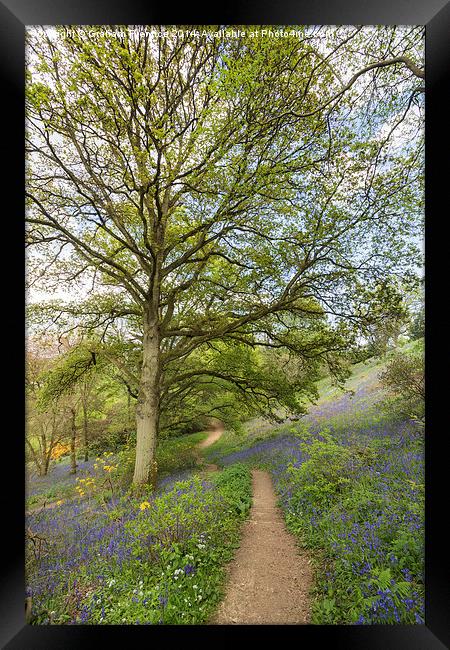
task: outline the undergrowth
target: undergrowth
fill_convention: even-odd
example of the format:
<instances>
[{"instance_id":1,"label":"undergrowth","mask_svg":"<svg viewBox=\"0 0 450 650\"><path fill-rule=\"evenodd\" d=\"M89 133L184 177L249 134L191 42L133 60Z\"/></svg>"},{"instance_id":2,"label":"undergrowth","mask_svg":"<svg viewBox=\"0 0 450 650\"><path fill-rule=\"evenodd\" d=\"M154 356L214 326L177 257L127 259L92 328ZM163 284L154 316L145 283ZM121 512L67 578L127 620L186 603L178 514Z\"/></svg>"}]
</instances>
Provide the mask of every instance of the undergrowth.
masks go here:
<instances>
[{"instance_id":1,"label":"undergrowth","mask_svg":"<svg viewBox=\"0 0 450 650\"><path fill-rule=\"evenodd\" d=\"M167 492L138 500L129 495L118 495L106 502L96 499L67 503L28 517L27 566L27 591L32 600L32 624L204 624L213 613L223 594L224 564L229 561L238 545L242 520L247 516L251 503L251 476L248 468L239 463L206 481L197 476L177 483Z\"/></svg>"}]
</instances>

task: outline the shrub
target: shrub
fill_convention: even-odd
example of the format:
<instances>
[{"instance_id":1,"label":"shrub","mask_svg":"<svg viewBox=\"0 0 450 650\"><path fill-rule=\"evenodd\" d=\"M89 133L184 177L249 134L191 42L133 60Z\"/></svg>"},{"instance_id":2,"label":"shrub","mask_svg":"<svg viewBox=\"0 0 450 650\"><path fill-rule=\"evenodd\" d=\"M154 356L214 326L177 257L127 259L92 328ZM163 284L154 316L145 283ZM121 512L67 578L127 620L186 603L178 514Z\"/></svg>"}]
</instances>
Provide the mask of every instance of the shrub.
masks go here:
<instances>
[{"instance_id":1,"label":"shrub","mask_svg":"<svg viewBox=\"0 0 450 650\"><path fill-rule=\"evenodd\" d=\"M330 502L352 484L352 478L357 472L361 465L361 457L356 454L354 449L340 445L327 431L321 431L319 439L311 439L299 445L306 460L298 467L291 463L287 469L289 480L297 494L296 498L315 508Z\"/></svg>"},{"instance_id":2,"label":"shrub","mask_svg":"<svg viewBox=\"0 0 450 650\"><path fill-rule=\"evenodd\" d=\"M404 416L421 421L423 421L424 415L425 384L423 347L419 345L414 350L407 353L395 353L388 363L384 372L380 374L379 378L382 384L393 396L388 403L388 407Z\"/></svg>"},{"instance_id":3,"label":"shrub","mask_svg":"<svg viewBox=\"0 0 450 650\"><path fill-rule=\"evenodd\" d=\"M222 473L218 474L214 481L221 494L231 507L233 512L235 512L242 516L246 516L252 504L252 494L250 473L248 467L243 464L239 463L226 468Z\"/></svg>"}]
</instances>

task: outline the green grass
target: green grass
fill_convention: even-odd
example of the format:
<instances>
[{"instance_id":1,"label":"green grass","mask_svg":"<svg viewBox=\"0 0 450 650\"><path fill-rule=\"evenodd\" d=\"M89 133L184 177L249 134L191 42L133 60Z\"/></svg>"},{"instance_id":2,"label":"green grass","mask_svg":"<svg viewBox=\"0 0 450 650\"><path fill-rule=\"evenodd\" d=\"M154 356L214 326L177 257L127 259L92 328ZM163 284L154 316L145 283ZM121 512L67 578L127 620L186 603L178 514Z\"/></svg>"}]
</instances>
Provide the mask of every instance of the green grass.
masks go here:
<instances>
[{"instance_id":1,"label":"green grass","mask_svg":"<svg viewBox=\"0 0 450 650\"><path fill-rule=\"evenodd\" d=\"M175 438L170 438L161 440L157 448L157 458L158 468L161 475L166 475L187 468L194 468L196 464L195 448L197 444L204 440L208 434L207 432L199 432Z\"/></svg>"}]
</instances>

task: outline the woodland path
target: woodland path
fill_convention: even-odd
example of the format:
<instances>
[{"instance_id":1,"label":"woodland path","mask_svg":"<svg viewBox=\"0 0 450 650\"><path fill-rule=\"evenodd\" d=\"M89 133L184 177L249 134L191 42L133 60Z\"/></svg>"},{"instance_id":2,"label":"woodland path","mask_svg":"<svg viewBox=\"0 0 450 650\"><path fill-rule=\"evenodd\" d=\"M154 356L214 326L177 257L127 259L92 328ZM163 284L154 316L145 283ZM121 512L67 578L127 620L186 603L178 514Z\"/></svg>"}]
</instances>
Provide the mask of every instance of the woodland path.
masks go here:
<instances>
[{"instance_id":1,"label":"woodland path","mask_svg":"<svg viewBox=\"0 0 450 650\"><path fill-rule=\"evenodd\" d=\"M210 463L206 463L201 455L198 450L200 450L210 446L216 442L221 436L224 430L224 427L222 423L218 423L212 427L205 439L196 445L195 454L196 459L199 464L205 471L210 472L214 472L219 471L219 467L215 464Z\"/></svg>"},{"instance_id":2,"label":"woodland path","mask_svg":"<svg viewBox=\"0 0 450 650\"><path fill-rule=\"evenodd\" d=\"M308 556L304 551L300 551L294 539L286 529L282 515L277 505L277 500L269 473L261 470L252 470L253 503L249 518L244 525L240 545L233 559L227 567L228 576L225 596L210 624L307 624L310 618L310 600L309 593L313 583L313 570ZM208 447L218 440L223 432L223 427L218 424L196 448L201 449ZM203 463L203 467L208 471L219 471L217 465ZM202 463L201 455L197 455L198 461Z\"/></svg>"},{"instance_id":3,"label":"woodland path","mask_svg":"<svg viewBox=\"0 0 450 650\"><path fill-rule=\"evenodd\" d=\"M310 600L309 593L313 583L313 571L310 560L306 552L299 549L293 537L287 532L277 501L269 472L253 469L252 474L253 500L249 518L243 526L241 541L234 558L227 567L227 582L225 596L210 624L307 624L310 619ZM200 450L210 446L219 439L224 430L222 425L218 424L211 429L207 437L197 445L196 456L200 466L207 472L219 471L218 465L206 463L201 455ZM53 507L53 502L45 507Z\"/></svg>"},{"instance_id":4,"label":"woodland path","mask_svg":"<svg viewBox=\"0 0 450 650\"><path fill-rule=\"evenodd\" d=\"M307 624L310 618L310 601L309 594L313 581L313 572L309 557L305 552L300 551L294 539L286 530L281 512L278 507L270 476L266 471L252 470L253 502L249 519L244 525L240 546L228 568L228 580L225 596L210 624Z\"/></svg>"}]
</instances>

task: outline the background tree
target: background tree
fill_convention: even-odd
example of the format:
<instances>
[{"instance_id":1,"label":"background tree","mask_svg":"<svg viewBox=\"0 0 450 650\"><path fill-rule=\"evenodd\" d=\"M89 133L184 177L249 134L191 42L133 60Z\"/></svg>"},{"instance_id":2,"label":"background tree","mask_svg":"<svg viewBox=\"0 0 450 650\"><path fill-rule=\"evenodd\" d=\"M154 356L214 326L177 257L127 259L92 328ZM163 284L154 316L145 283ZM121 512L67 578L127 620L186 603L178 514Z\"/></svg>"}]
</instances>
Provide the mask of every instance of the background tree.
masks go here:
<instances>
[{"instance_id":1,"label":"background tree","mask_svg":"<svg viewBox=\"0 0 450 650\"><path fill-rule=\"evenodd\" d=\"M407 303L404 298L410 284L405 280L401 286L389 279L384 279L377 284L372 291L362 286L361 291L363 298L363 307L367 316L363 331L367 341L365 353L369 356L378 356L386 354L389 349L396 347L400 334L407 329L409 315ZM417 282L413 278L413 285Z\"/></svg>"},{"instance_id":2,"label":"background tree","mask_svg":"<svg viewBox=\"0 0 450 650\"><path fill-rule=\"evenodd\" d=\"M64 415L57 404L54 404L51 409L43 413L37 412L31 403L31 408L27 408L27 423L25 440L27 449L27 456L34 464L39 475L44 476L48 473L50 462L55 456L55 452L62 444L64 440Z\"/></svg>"},{"instance_id":3,"label":"background tree","mask_svg":"<svg viewBox=\"0 0 450 650\"><path fill-rule=\"evenodd\" d=\"M425 315L424 292L424 287L425 279L423 275L420 282L420 286L412 298L410 308L410 324L408 333L412 340L416 340L425 336Z\"/></svg>"},{"instance_id":4,"label":"background tree","mask_svg":"<svg viewBox=\"0 0 450 650\"><path fill-rule=\"evenodd\" d=\"M402 277L408 264L408 252L421 213L422 149L421 144L422 28L297 28L304 35L279 39L249 37L250 26L242 38L225 40L192 36L187 29L172 38L153 39L144 27L111 37L102 32L69 35L62 30L28 30L27 135L28 241L36 250L28 266L33 277L36 263L48 284L73 286L89 280L97 292L83 302L46 306L50 318L95 329L106 342L108 329L116 320L127 324L141 344L136 413L137 440L134 485L142 485L155 478L155 450L165 398L179 390L180 368L186 364L197 385L201 375L234 386L242 394L257 390L254 364L245 362L237 369L230 360L235 346L285 348L307 361L318 355L327 362L351 342L365 318L354 306L354 290L358 282L373 288L385 274ZM229 353L226 372L202 366L201 374L192 367L200 352L220 341ZM300 330L294 329L286 316L298 319ZM278 398L275 384L264 386Z\"/></svg>"},{"instance_id":5,"label":"background tree","mask_svg":"<svg viewBox=\"0 0 450 650\"><path fill-rule=\"evenodd\" d=\"M88 411L90 398L92 394L93 382L87 379L82 382L80 388L80 392L83 423L83 435L84 455L84 459L86 463L89 459L89 424Z\"/></svg>"},{"instance_id":6,"label":"background tree","mask_svg":"<svg viewBox=\"0 0 450 650\"><path fill-rule=\"evenodd\" d=\"M69 442L70 454L71 473L76 473L77 465L77 439L79 431L78 418L81 413L85 461L88 459L88 449L89 445L88 434L89 425L88 420L88 414L96 379L95 368L97 363L96 356L88 342L80 342L71 345L67 340L63 353L48 362L45 371L41 373L36 398L35 409L39 412L55 411L63 417L63 422L59 421L58 425Z\"/></svg>"},{"instance_id":7,"label":"background tree","mask_svg":"<svg viewBox=\"0 0 450 650\"><path fill-rule=\"evenodd\" d=\"M415 340L421 338L425 336L425 311L423 305L412 317L409 333L412 339Z\"/></svg>"},{"instance_id":8,"label":"background tree","mask_svg":"<svg viewBox=\"0 0 450 650\"><path fill-rule=\"evenodd\" d=\"M46 410L39 409L39 398L44 382L45 374L51 363L50 359L38 355L32 351L27 351L26 360L26 432L25 439L27 456L34 464L39 475L44 477L48 472L51 460L54 456L57 449L64 442L64 415L57 403L50 404Z\"/></svg>"},{"instance_id":9,"label":"background tree","mask_svg":"<svg viewBox=\"0 0 450 650\"><path fill-rule=\"evenodd\" d=\"M395 353L387 365L385 370L379 377L384 386L393 397L391 404L396 411L409 418L414 419L423 424L425 415L425 382L424 349L423 342L417 341L414 348L406 353Z\"/></svg>"}]
</instances>

